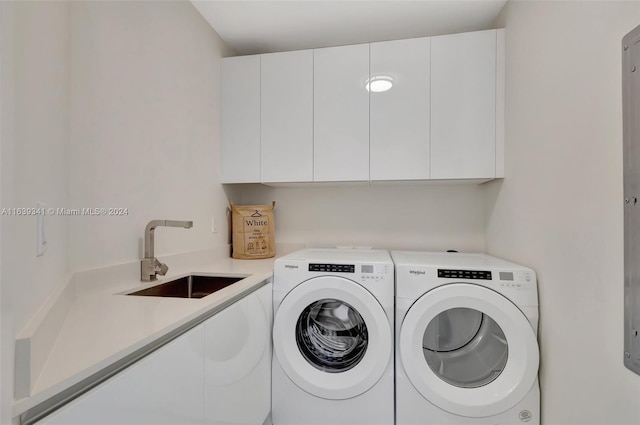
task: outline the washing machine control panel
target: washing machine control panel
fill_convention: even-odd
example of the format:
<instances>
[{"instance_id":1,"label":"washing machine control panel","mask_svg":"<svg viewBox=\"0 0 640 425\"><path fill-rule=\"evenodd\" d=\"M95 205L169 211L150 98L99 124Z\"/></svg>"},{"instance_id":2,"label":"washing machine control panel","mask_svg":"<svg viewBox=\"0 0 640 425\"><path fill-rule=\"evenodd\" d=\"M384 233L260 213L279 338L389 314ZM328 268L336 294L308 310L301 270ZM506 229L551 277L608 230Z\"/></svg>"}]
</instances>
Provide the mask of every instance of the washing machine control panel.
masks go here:
<instances>
[{"instance_id":1,"label":"washing machine control panel","mask_svg":"<svg viewBox=\"0 0 640 425\"><path fill-rule=\"evenodd\" d=\"M492 280L492 275L491 271L475 270L462 270L442 269L438 269L438 278L450 278L471 279L488 280Z\"/></svg>"},{"instance_id":2,"label":"washing machine control panel","mask_svg":"<svg viewBox=\"0 0 640 425\"><path fill-rule=\"evenodd\" d=\"M309 263L309 272L319 272L342 273L355 273L356 268L354 264L331 264Z\"/></svg>"},{"instance_id":3,"label":"washing machine control panel","mask_svg":"<svg viewBox=\"0 0 640 425\"><path fill-rule=\"evenodd\" d=\"M349 275L353 275L353 278L362 282L371 282L382 281L388 278L390 273L393 271L393 266L386 264L347 264L325 263L308 263L308 271L313 272L337 274L345 273Z\"/></svg>"},{"instance_id":4,"label":"washing machine control panel","mask_svg":"<svg viewBox=\"0 0 640 425\"><path fill-rule=\"evenodd\" d=\"M531 289L535 287L536 283L533 274L530 272L521 272L499 272L499 284L501 288L526 289Z\"/></svg>"},{"instance_id":5,"label":"washing machine control panel","mask_svg":"<svg viewBox=\"0 0 640 425\"><path fill-rule=\"evenodd\" d=\"M390 276L393 278L393 266L382 264L360 264L359 267L360 277L363 282L374 281L374 282L379 281L386 279ZM389 274L391 269L391 275Z\"/></svg>"}]
</instances>

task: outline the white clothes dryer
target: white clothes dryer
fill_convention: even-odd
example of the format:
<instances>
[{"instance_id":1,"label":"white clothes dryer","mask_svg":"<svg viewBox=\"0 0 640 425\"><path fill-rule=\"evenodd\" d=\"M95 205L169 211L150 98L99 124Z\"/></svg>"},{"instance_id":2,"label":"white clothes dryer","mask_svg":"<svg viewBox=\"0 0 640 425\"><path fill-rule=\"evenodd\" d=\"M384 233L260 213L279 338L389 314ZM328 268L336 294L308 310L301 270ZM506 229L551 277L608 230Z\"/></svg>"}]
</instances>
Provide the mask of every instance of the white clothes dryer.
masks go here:
<instances>
[{"instance_id":1,"label":"white clothes dryer","mask_svg":"<svg viewBox=\"0 0 640 425\"><path fill-rule=\"evenodd\" d=\"M392 251L396 274L396 424L481 424L504 425L540 423L540 397L538 380L539 350L537 341L538 303L536 273L531 269L483 254L447 253Z\"/></svg>"},{"instance_id":2,"label":"white clothes dryer","mask_svg":"<svg viewBox=\"0 0 640 425\"><path fill-rule=\"evenodd\" d=\"M377 250L327 249L305 249L275 260L273 291L274 316L273 335L274 353L272 365L272 419L274 425L392 425L394 421L393 331L394 311L394 266L388 251Z\"/></svg>"}]
</instances>

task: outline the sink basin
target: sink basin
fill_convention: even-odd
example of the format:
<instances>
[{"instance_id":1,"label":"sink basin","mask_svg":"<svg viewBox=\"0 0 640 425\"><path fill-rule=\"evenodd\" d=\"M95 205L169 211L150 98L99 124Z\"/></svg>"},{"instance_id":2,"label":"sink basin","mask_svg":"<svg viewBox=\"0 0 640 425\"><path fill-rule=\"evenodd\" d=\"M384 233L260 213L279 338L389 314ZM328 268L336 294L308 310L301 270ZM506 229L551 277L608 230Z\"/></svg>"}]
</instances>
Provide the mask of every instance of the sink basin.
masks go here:
<instances>
[{"instance_id":1,"label":"sink basin","mask_svg":"<svg viewBox=\"0 0 640 425\"><path fill-rule=\"evenodd\" d=\"M202 298L231 285L245 278L244 277L208 276L196 275L190 275L135 292L126 295L186 298Z\"/></svg>"}]
</instances>

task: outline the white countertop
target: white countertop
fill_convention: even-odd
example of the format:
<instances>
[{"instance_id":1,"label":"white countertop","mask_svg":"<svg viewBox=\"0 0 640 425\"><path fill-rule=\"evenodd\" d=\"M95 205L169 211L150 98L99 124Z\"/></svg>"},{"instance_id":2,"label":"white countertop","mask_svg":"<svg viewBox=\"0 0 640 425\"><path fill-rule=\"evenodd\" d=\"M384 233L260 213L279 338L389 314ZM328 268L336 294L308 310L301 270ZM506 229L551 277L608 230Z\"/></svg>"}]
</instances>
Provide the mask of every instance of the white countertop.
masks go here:
<instances>
[{"instance_id":1,"label":"white countertop","mask_svg":"<svg viewBox=\"0 0 640 425\"><path fill-rule=\"evenodd\" d=\"M274 259L254 260L238 260L213 256L213 251L196 255L159 258L171 267L166 276L153 283L140 281L139 262L76 273L74 279L75 293L57 338L50 349L41 373L31 391L31 396L14 401L13 416L17 416L150 344L167 334L203 316L236 298L246 295L259 287L272 276ZM168 298L147 296L128 296L124 294L141 288L155 285L190 273L205 274L250 275L245 279L201 299Z\"/></svg>"}]
</instances>

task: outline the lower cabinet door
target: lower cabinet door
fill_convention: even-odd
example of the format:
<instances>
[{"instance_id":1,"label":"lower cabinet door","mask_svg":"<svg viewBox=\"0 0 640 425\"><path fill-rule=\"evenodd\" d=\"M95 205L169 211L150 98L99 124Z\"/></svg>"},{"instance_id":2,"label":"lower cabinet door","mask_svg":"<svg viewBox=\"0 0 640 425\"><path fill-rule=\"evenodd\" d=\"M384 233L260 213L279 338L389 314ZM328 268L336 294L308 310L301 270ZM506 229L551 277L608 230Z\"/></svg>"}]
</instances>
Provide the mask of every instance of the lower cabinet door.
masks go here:
<instances>
[{"instance_id":1,"label":"lower cabinet door","mask_svg":"<svg viewBox=\"0 0 640 425\"><path fill-rule=\"evenodd\" d=\"M247 425L262 425L270 412L271 404L271 336L272 310L272 285L268 284L217 314L205 323L205 423L220 425L238 424Z\"/></svg>"},{"instance_id":2,"label":"lower cabinet door","mask_svg":"<svg viewBox=\"0 0 640 425\"><path fill-rule=\"evenodd\" d=\"M38 424L64 425L115 424L185 424L203 424L204 329L203 323L175 339L113 377L41 420Z\"/></svg>"},{"instance_id":3,"label":"lower cabinet door","mask_svg":"<svg viewBox=\"0 0 640 425\"><path fill-rule=\"evenodd\" d=\"M268 284L233 304L98 386L37 422L41 425L90 425L94 424L125 425L147 424L152 425L176 424L183 425L201 424L224 425L262 425L269 415L271 406L271 363L272 285Z\"/></svg>"}]
</instances>

